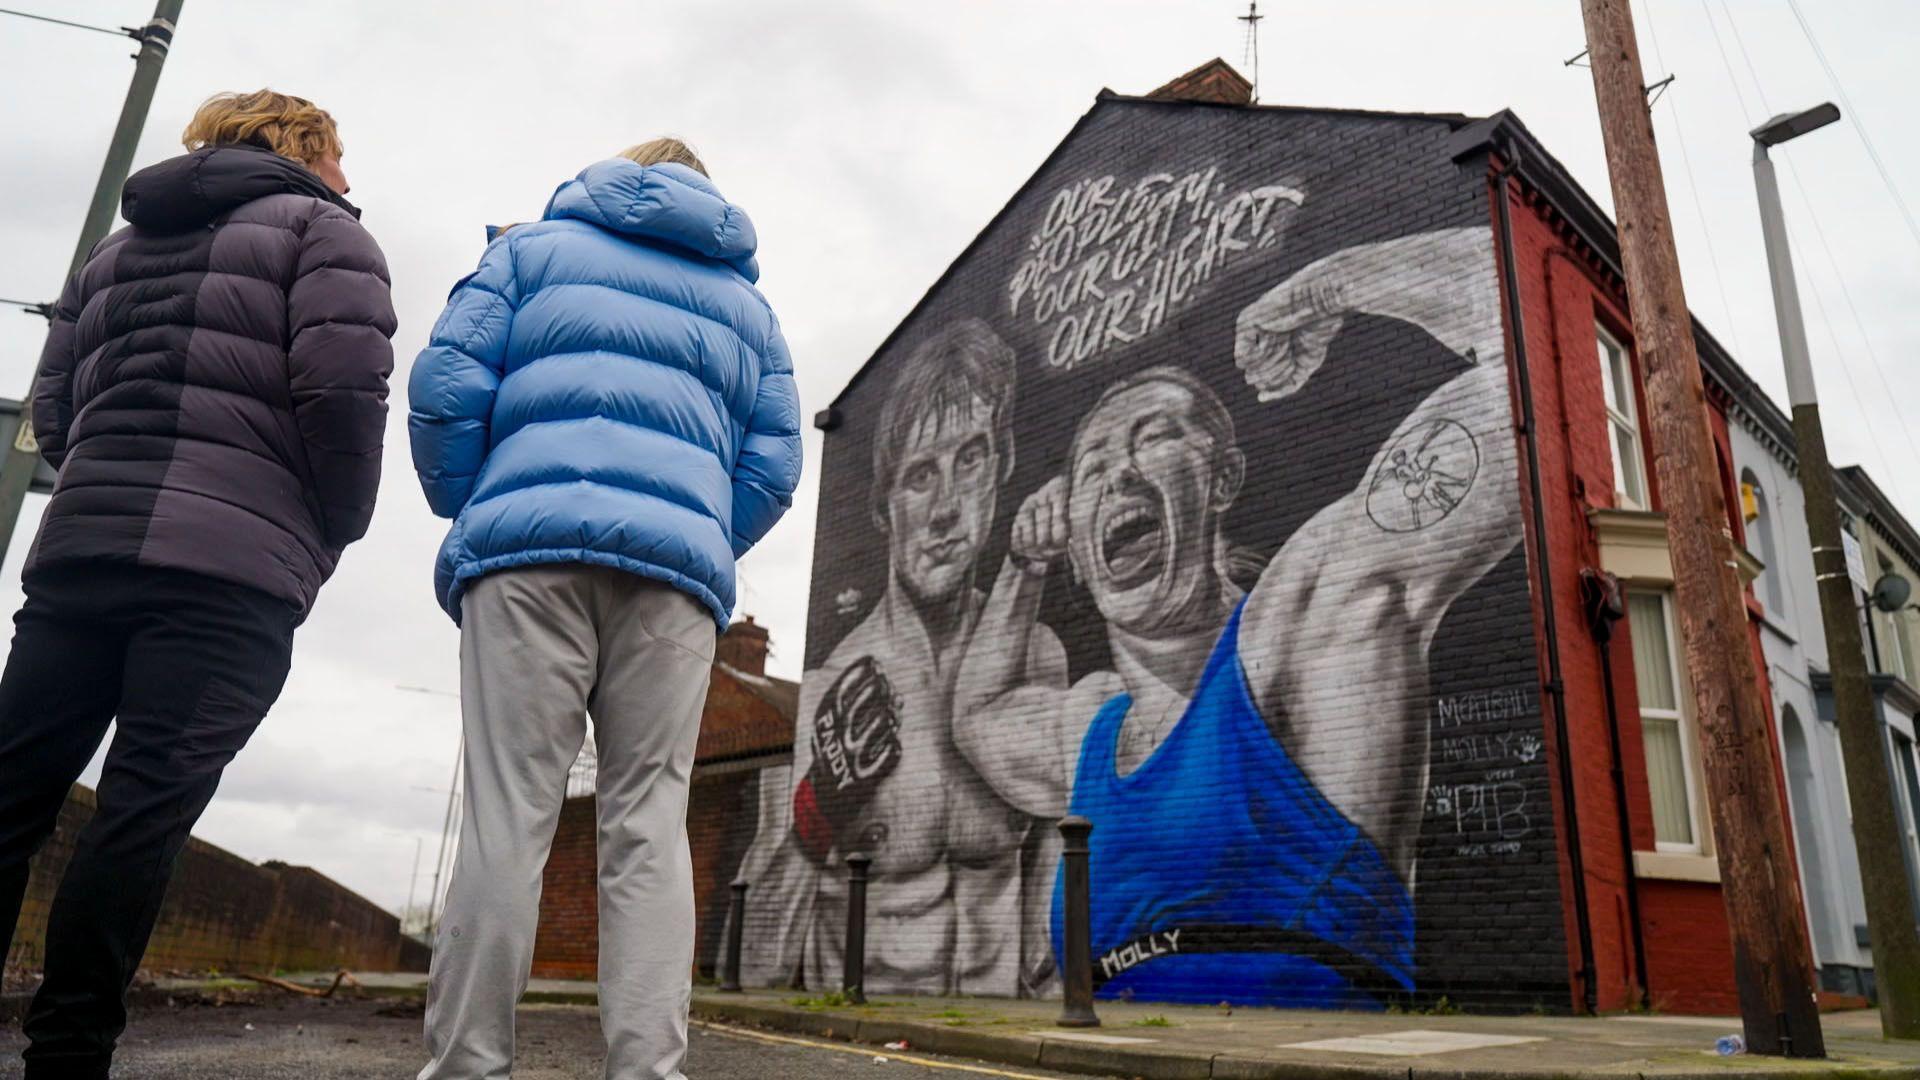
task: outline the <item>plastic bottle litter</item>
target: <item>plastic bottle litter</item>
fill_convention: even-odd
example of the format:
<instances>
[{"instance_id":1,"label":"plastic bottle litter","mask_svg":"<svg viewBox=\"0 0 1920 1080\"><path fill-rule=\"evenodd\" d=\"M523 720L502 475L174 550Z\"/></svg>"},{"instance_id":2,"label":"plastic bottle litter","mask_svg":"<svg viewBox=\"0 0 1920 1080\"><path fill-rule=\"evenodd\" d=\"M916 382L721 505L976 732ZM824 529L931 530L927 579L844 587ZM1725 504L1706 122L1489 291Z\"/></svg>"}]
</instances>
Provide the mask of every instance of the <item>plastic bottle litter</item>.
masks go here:
<instances>
[{"instance_id":1,"label":"plastic bottle litter","mask_svg":"<svg viewBox=\"0 0 1920 1080\"><path fill-rule=\"evenodd\" d=\"M1718 1055L1728 1056L1745 1053L1746 1048L1743 1037L1737 1034L1731 1034L1720 1037L1715 1043L1715 1050Z\"/></svg>"}]
</instances>

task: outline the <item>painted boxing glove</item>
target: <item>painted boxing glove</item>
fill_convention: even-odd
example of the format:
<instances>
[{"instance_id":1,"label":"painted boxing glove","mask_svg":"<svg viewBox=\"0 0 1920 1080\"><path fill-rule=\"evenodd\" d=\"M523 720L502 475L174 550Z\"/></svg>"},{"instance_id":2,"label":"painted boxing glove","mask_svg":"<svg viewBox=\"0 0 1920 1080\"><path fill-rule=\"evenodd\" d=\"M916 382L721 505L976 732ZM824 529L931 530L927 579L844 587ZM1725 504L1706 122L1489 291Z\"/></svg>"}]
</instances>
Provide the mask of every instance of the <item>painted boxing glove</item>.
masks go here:
<instances>
[{"instance_id":1,"label":"painted boxing glove","mask_svg":"<svg viewBox=\"0 0 1920 1080\"><path fill-rule=\"evenodd\" d=\"M814 714L809 737L813 758L807 774L796 788L794 799L794 828L803 849L815 862L824 862L857 817L871 801L880 783L897 767L901 754L899 727L901 703L884 671L872 657L863 657L849 665L830 686Z\"/></svg>"}]
</instances>

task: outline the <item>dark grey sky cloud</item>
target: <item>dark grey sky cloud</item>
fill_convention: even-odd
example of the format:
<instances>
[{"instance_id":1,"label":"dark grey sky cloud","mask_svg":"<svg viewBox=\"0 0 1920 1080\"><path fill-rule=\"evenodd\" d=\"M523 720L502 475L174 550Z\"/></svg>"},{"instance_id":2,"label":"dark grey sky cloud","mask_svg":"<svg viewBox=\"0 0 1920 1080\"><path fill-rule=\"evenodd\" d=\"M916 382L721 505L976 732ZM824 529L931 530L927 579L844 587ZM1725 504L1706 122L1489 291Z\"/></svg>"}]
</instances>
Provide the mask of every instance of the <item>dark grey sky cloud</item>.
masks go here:
<instances>
[{"instance_id":1,"label":"dark grey sky cloud","mask_svg":"<svg viewBox=\"0 0 1920 1080\"><path fill-rule=\"evenodd\" d=\"M806 412L825 405L915 301L1105 88L1142 93L1216 54L1239 63L1243 6L1230 0L1055 0L931 5L914 2L551 3L189 0L136 164L169 157L195 104L213 91L269 86L317 99L341 121L353 197L390 258L401 325L387 476L372 533L351 551L298 639L295 673L281 702L236 766L198 833L250 857L309 863L392 907L405 901L416 838L433 854L457 735L457 704L399 686L457 687L456 631L431 599L430 567L444 527L428 514L406 463L404 376L451 284L479 258L485 224L532 219L554 187L589 163L661 131L696 143L724 191L753 214L763 243L763 284L792 342ZM1588 72L1561 64L1583 46L1575 0L1479 0L1471 4L1362 0L1265 6L1262 98L1270 103L1477 113L1512 107L1604 204L1609 201ZM1785 400L1743 134L1766 108L1801 107L1833 96L1784 0L1639 0L1649 77L1680 75L1655 111L1692 306L1777 399ZM1852 130L1836 127L1791 148L1787 185L1835 459L1862 462L1919 517L1920 470L1903 431L1903 415L1920 421L1920 329L1910 320L1920 256ZM0 297L51 298L58 290L130 72L125 41L0 17ZM1920 130L1904 114L1920 85L1907 58L1920 46L1920 7L1901 0L1802 5L1909 200L1920 206ZM777 672L799 675L820 441L808 432L809 471L794 511L742 565L742 607L772 629ZM0 393L21 393L44 334L40 321L0 310ZM145 21L146 0L35 0L26 7L111 27ZM1798 191L1814 204L1882 367L1874 372ZM34 500L0 576L0 608L17 607L19 562L44 501ZM1749 79L1743 43L1764 86Z\"/></svg>"}]
</instances>

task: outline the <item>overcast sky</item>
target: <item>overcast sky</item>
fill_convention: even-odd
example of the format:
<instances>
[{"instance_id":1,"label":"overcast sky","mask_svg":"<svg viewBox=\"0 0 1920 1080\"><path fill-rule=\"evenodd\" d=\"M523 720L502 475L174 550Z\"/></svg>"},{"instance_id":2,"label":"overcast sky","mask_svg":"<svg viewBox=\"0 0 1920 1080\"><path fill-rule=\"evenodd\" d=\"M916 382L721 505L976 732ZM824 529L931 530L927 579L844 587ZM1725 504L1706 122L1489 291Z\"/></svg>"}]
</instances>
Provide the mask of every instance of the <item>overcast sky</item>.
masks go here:
<instances>
[{"instance_id":1,"label":"overcast sky","mask_svg":"<svg viewBox=\"0 0 1920 1080\"><path fill-rule=\"evenodd\" d=\"M349 2L187 1L135 168L180 152L177 136L199 101L214 91L270 87L316 99L340 122L354 201L391 262L400 326L386 475L371 535L350 550L298 638L293 676L280 702L234 767L196 833L248 857L309 864L395 909L406 901L417 838L432 866L457 739L457 702L445 693L457 688L457 632L432 598L431 565L445 525L429 515L406 460L404 377L453 282L479 258L485 224L535 219L553 188L587 164L655 133L676 133L696 144L721 189L754 217L762 243L762 284L791 341L806 415L825 405L917 298L1106 88L1141 94L1215 55L1241 62L1244 5L1225 0L962 3ZM1261 96L1264 103L1478 114L1512 108L1603 205L1611 205L1588 71L1562 63L1583 49L1578 0L1292 0L1264 5ZM1691 307L1778 400L1785 400L1744 131L1766 115L1836 97L1786 0L1639 0L1648 79L1679 75L1655 112ZM1920 323L1913 318L1920 248L1852 128L1838 125L1791 147L1784 182L1834 461L1862 463L1920 521L1920 475L1911 424L1920 420ZM0 16L0 296L37 301L57 295L131 71L129 41ZM1896 184L1920 208L1920 129L1906 111L1919 92L1920 7L1909 0L1799 0ZM775 673L799 677L818 473L819 436L808 430L808 469L795 510L742 565L741 607L772 630ZM42 320L0 308L0 394L22 394L45 333ZM27 9L110 26L145 22L144 0L19 0ZM33 498L0 574L0 610L18 607L20 561L46 501Z\"/></svg>"}]
</instances>

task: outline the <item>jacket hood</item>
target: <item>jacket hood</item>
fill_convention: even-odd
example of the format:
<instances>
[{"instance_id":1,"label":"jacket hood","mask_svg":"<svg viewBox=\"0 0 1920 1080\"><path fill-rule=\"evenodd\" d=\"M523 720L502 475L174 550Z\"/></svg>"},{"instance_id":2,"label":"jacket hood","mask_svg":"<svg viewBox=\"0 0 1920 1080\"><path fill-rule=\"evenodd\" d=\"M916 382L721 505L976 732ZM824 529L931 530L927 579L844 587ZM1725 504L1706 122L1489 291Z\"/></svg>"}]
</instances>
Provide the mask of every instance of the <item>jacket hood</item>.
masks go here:
<instances>
[{"instance_id":1,"label":"jacket hood","mask_svg":"<svg viewBox=\"0 0 1920 1080\"><path fill-rule=\"evenodd\" d=\"M131 175L122 189L122 215L137 228L160 233L176 233L199 228L239 206L266 196L284 193L304 195L330 202L359 218L359 210L329 188L318 177L294 161L267 150L244 145L229 145L203 148L153 165Z\"/></svg>"},{"instance_id":2,"label":"jacket hood","mask_svg":"<svg viewBox=\"0 0 1920 1080\"><path fill-rule=\"evenodd\" d=\"M624 159L613 159L593 164L557 189L542 215L545 220L572 218L633 237L667 243L704 257L726 262L750 282L758 280L756 232L745 211L727 201L707 178L691 168L676 164L642 166Z\"/></svg>"}]
</instances>

